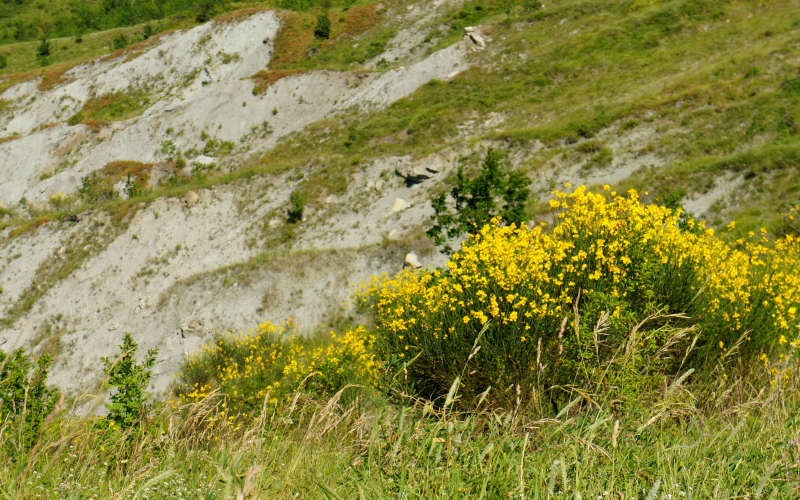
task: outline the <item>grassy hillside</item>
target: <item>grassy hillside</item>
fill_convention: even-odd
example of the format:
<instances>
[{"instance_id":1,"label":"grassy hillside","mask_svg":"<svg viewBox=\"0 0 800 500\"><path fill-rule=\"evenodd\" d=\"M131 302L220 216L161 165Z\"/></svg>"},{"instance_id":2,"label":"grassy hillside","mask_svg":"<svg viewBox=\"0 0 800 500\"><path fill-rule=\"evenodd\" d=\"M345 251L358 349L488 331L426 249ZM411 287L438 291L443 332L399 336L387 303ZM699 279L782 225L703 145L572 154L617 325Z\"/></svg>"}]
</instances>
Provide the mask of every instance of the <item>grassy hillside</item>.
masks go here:
<instances>
[{"instance_id":1,"label":"grassy hillside","mask_svg":"<svg viewBox=\"0 0 800 500\"><path fill-rule=\"evenodd\" d=\"M483 23L492 39L488 50L475 56L478 65L449 82L433 82L382 112L341 117L320 123L255 160L244 161L242 173L273 172L278 168L312 168L314 158L337 164L336 175L346 178L371 159L396 153L419 157L467 142L491 141L519 158L518 167L537 180L543 194L550 188L541 184L548 178L565 180L559 172L578 165L577 176L587 176L612 166L629 175L612 176L621 187L635 187L657 199L663 196L692 197L709 192L721 178L737 191L736 205L720 199L706 216L718 225L736 217L742 233L765 225L773 235L782 232L780 213L799 201L795 168L798 156L798 66L797 29L800 23L796 1L786 0L763 5L745 1L604 2L553 1L545 10L530 10L510 2L485 0L465 3L431 25L422 49L430 52L460 37L462 26ZM355 38L344 33L323 44L313 44L314 19L300 17L284 31L277 45L278 56L265 81L314 68L357 69L366 58L352 54L370 44L385 45L389 19ZM313 199L327 188L331 175L312 171L304 188ZM481 124L493 115L500 123L489 128ZM211 182L230 182L230 175Z\"/></svg>"},{"instance_id":2,"label":"grassy hillside","mask_svg":"<svg viewBox=\"0 0 800 500\"><path fill-rule=\"evenodd\" d=\"M368 283L356 299L360 308L337 320L337 331L303 338L265 324L249 332L220 334L182 366L171 399L146 408L118 388L146 385L148 374L104 382L99 395L61 399L43 389L44 370L0 360L0 495L5 497L124 498L501 498L795 498L800 496L800 407L798 373L800 277L800 2L796 0L547 1L475 0L447 3L444 12L412 27L420 41L400 58L383 57L393 38L412 29L399 20L405 3L283 1L207 5L215 15L242 7L281 7L283 23L270 66L252 76L254 96L283 79L319 69L357 75L394 71L464 38L464 28L479 25L488 47L470 53L471 68L448 79L435 80L384 109L348 110L312 124L265 151L255 140L229 171L204 171L132 187L124 200L110 187L151 164L113 163L85 181L81 190L42 206L26 203L0 208L0 226L10 240L96 213L108 213L108 224L38 268L35 281L5 313L9 326L29 313L55 283L71 275L117 237L137 214L156 201L222 185L240 188L239 206L258 205L248 186L293 183L289 209L301 212L290 224L278 209L254 225L253 238L266 254L234 269L237 286L270 255L297 256L296 243L340 215L331 198L357 199L353 212L369 210L370 194L353 193L354 180L386 156L406 156L421 162L445 153L470 170L487 146L500 150L512 167L529 177L535 198L526 206L531 228L485 227L444 270L408 272ZM41 76L43 90L59 84L64 71L80 61L115 51L114 39L139 40L148 22L157 32L196 24L203 5L175 0L148 11L147 3L54 3L50 25L39 15L46 6L33 2L6 2L0 40L23 40L0 46L8 61L0 88ZM141 114L152 96L96 98L70 121L99 123ZM112 417L94 416L110 387L129 397L132 419L121 427ZM46 37L55 37L50 62L36 56L41 24ZM99 9L97 25L75 25L75 8ZM424 184L430 196L450 186L441 178ZM703 213L696 221L672 210L682 205ZM328 38L317 35L323 11L330 17ZM550 196L566 182L588 186ZM281 226L269 226L278 211Z\"/></svg>"}]
</instances>

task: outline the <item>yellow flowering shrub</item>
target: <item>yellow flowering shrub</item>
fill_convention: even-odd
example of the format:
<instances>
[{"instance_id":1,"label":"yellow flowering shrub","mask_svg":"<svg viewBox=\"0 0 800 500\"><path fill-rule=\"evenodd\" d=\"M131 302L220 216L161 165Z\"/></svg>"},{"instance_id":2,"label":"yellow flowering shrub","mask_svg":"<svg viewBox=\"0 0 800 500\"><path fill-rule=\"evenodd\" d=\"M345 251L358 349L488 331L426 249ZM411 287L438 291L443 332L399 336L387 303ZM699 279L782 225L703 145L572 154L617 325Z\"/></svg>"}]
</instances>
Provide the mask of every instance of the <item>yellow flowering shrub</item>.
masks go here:
<instances>
[{"instance_id":1,"label":"yellow flowering shrub","mask_svg":"<svg viewBox=\"0 0 800 500\"><path fill-rule=\"evenodd\" d=\"M601 384L618 392L617 396L633 398L647 384L663 384L663 375L675 375L680 368L714 366L734 345L739 356L789 356L800 346L797 311L800 307L800 240L790 236L773 243L762 236L727 243L702 225L666 207L642 203L634 190L619 196L606 186L603 193L593 193L581 186L571 193L555 192L551 204L555 222L552 228L505 225L495 220L467 240L442 271L405 271L393 277L373 278L358 294L374 315L377 338L376 349L392 373L398 373L419 395L435 398L444 396L457 376L461 377L461 392L467 401L493 386L490 399L499 405L509 404L566 386Z\"/></svg>"},{"instance_id":2,"label":"yellow flowering shrub","mask_svg":"<svg viewBox=\"0 0 800 500\"><path fill-rule=\"evenodd\" d=\"M329 339L314 341L297 336L291 321L281 326L266 322L253 329L240 333L228 332L218 336L214 343L203 346L201 351L189 357L184 364L177 392L179 401L184 403L201 401L214 391L224 398L224 412L228 417L260 411L265 400L272 406L299 390L322 396L330 395L349 383L371 383L378 378L378 362L372 351L373 337L361 326L339 335L331 332Z\"/></svg>"}]
</instances>

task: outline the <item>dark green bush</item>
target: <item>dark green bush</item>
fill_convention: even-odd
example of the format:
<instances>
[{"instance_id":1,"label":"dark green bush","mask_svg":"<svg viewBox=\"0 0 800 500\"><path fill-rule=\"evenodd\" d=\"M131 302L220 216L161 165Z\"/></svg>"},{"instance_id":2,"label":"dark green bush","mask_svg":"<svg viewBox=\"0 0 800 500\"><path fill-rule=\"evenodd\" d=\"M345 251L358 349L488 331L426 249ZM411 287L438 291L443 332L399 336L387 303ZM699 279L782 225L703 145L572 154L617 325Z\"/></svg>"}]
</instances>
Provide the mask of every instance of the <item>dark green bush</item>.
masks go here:
<instances>
[{"instance_id":1,"label":"dark green bush","mask_svg":"<svg viewBox=\"0 0 800 500\"><path fill-rule=\"evenodd\" d=\"M433 242L448 254L453 252L448 242L478 229L495 217L499 216L506 222L519 224L525 220L525 210L530 192L527 186L529 182L523 173L506 171L501 165L501 158L498 152L490 149L482 163L480 173L472 178L468 177L460 167L458 171L455 184L449 193L452 203L448 203L448 193L442 193L431 200L435 214L432 216L433 226L426 232Z\"/></svg>"},{"instance_id":2,"label":"dark green bush","mask_svg":"<svg viewBox=\"0 0 800 500\"><path fill-rule=\"evenodd\" d=\"M37 56L41 58L49 56L51 54L52 46L50 42L46 38L42 38L39 45L37 47Z\"/></svg>"},{"instance_id":3,"label":"dark green bush","mask_svg":"<svg viewBox=\"0 0 800 500\"><path fill-rule=\"evenodd\" d=\"M330 36L331 22L326 11L317 17L317 21L316 26L314 32L314 36L318 39L328 39Z\"/></svg>"},{"instance_id":4,"label":"dark green bush","mask_svg":"<svg viewBox=\"0 0 800 500\"><path fill-rule=\"evenodd\" d=\"M287 212L287 216L288 222L293 224L301 221L302 220L305 203L304 199L297 193L293 192L290 196L290 206Z\"/></svg>"},{"instance_id":5,"label":"dark green bush","mask_svg":"<svg viewBox=\"0 0 800 500\"><path fill-rule=\"evenodd\" d=\"M129 45L129 42L127 38L124 34L122 34L115 37L112 42L112 50L118 50L123 49Z\"/></svg>"}]
</instances>

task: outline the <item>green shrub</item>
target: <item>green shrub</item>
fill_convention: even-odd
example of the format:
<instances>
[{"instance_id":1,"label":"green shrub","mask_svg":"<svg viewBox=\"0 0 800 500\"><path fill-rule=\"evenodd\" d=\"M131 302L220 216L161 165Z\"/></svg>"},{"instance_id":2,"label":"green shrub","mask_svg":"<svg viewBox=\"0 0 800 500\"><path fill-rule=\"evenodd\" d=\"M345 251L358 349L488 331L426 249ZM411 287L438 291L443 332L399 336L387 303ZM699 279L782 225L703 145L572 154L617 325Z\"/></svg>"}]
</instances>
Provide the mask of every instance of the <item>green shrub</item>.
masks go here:
<instances>
[{"instance_id":1,"label":"green shrub","mask_svg":"<svg viewBox=\"0 0 800 500\"><path fill-rule=\"evenodd\" d=\"M112 50L119 50L123 49L129 45L129 42L127 38L124 34L117 35L112 41Z\"/></svg>"},{"instance_id":2,"label":"green shrub","mask_svg":"<svg viewBox=\"0 0 800 500\"><path fill-rule=\"evenodd\" d=\"M97 174L93 173L81 179L81 186L78 190L78 194L82 199L91 204L95 204L114 199L117 195L117 193L107 179L101 179Z\"/></svg>"},{"instance_id":3,"label":"green shrub","mask_svg":"<svg viewBox=\"0 0 800 500\"><path fill-rule=\"evenodd\" d=\"M527 404L546 416L550 405L561 404L573 391L599 395L614 408L641 406L658 386L692 368L707 376L720 376L719 371L747 365L756 359L785 361L799 354L800 340L796 327L800 306L800 240L792 237L772 243L756 239L729 244L690 219L695 230L681 230L679 214L661 206L641 204L636 194L603 196L580 188L570 194L560 193L551 202L556 223L551 230L493 223L474 233L442 271L407 271L393 278L373 281L361 297L375 318L376 352L387 364L389 376L398 375L405 391L442 401L457 378L467 407L491 386L488 401L501 408Z\"/></svg>"},{"instance_id":4,"label":"green shrub","mask_svg":"<svg viewBox=\"0 0 800 500\"><path fill-rule=\"evenodd\" d=\"M5 54L0 54L0 70L6 68L8 63L7 58Z\"/></svg>"},{"instance_id":5,"label":"green shrub","mask_svg":"<svg viewBox=\"0 0 800 500\"><path fill-rule=\"evenodd\" d=\"M530 192L527 186L529 182L525 175L518 172L509 172L501 167L499 152L489 149L482 164L480 173L475 178L470 178L459 168L454 186L449 193L452 203L452 209L448 203L448 193L442 193L432 199L434 213L432 217L433 225L427 232L428 237L446 253L453 253L448 241L474 231L490 221L494 217L498 216L508 223L522 223L525 219L525 210Z\"/></svg>"},{"instance_id":6,"label":"green shrub","mask_svg":"<svg viewBox=\"0 0 800 500\"><path fill-rule=\"evenodd\" d=\"M294 192L290 194L290 206L287 212L287 219L289 223L294 224L302 221L305 202L303 198L298 193Z\"/></svg>"},{"instance_id":7,"label":"green shrub","mask_svg":"<svg viewBox=\"0 0 800 500\"><path fill-rule=\"evenodd\" d=\"M41 58L48 57L51 53L52 46L49 40L42 38L39 45L37 47L37 56Z\"/></svg>"},{"instance_id":8,"label":"green shrub","mask_svg":"<svg viewBox=\"0 0 800 500\"><path fill-rule=\"evenodd\" d=\"M792 95L800 95L800 78L791 79L784 81L781 85L781 89L785 92Z\"/></svg>"},{"instance_id":9,"label":"green shrub","mask_svg":"<svg viewBox=\"0 0 800 500\"><path fill-rule=\"evenodd\" d=\"M40 356L35 363L31 362L23 349L18 349L9 354L0 351L0 444L29 448L38 440L42 423L55 408L59 395L57 390L46 385L49 366L51 362L49 355Z\"/></svg>"},{"instance_id":10,"label":"green shrub","mask_svg":"<svg viewBox=\"0 0 800 500\"><path fill-rule=\"evenodd\" d=\"M134 180L128 174L124 188L124 191L128 199L141 195L142 191L142 187Z\"/></svg>"},{"instance_id":11,"label":"green shrub","mask_svg":"<svg viewBox=\"0 0 800 500\"><path fill-rule=\"evenodd\" d=\"M543 8L543 3L539 0L523 0L522 4L523 8L526 12L533 12L539 10Z\"/></svg>"},{"instance_id":12,"label":"green shrub","mask_svg":"<svg viewBox=\"0 0 800 500\"><path fill-rule=\"evenodd\" d=\"M152 367L155 362L158 349L149 349L142 363L137 363L134 357L138 347L130 334L125 333L120 349L120 354L115 358L102 358L104 368L108 375L108 383L112 389L111 402L106 405L109 412L107 418L123 429L131 428L146 414L147 408L146 402L148 395L145 390L150 380Z\"/></svg>"},{"instance_id":13,"label":"green shrub","mask_svg":"<svg viewBox=\"0 0 800 500\"><path fill-rule=\"evenodd\" d=\"M52 44L46 38L42 38L39 45L37 47L37 60L40 66L46 66L50 64L50 56L52 48Z\"/></svg>"},{"instance_id":14,"label":"green shrub","mask_svg":"<svg viewBox=\"0 0 800 500\"><path fill-rule=\"evenodd\" d=\"M331 22L326 11L317 17L316 25L314 31L314 36L318 39L324 40L330 38Z\"/></svg>"}]
</instances>

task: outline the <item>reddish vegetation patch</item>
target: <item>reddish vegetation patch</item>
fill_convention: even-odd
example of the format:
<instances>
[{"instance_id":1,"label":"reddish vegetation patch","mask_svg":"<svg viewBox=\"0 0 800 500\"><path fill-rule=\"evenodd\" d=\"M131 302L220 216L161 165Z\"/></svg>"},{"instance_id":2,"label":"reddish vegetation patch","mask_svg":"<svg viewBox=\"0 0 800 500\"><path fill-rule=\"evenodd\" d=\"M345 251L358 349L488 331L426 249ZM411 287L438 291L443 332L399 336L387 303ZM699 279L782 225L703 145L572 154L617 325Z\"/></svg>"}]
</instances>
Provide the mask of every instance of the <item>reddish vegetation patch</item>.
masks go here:
<instances>
[{"instance_id":1,"label":"reddish vegetation patch","mask_svg":"<svg viewBox=\"0 0 800 500\"><path fill-rule=\"evenodd\" d=\"M0 92L1 92L10 87L26 81L33 80L37 78L41 75L42 71L38 69L34 70L30 70L22 73L18 73L5 76L0 79Z\"/></svg>"},{"instance_id":2,"label":"reddish vegetation patch","mask_svg":"<svg viewBox=\"0 0 800 500\"><path fill-rule=\"evenodd\" d=\"M274 49L270 67L277 69L295 63L304 58L314 41L314 36L313 32L315 19L312 15L293 12L283 12L282 17L282 23L274 42Z\"/></svg>"},{"instance_id":3,"label":"reddish vegetation patch","mask_svg":"<svg viewBox=\"0 0 800 500\"><path fill-rule=\"evenodd\" d=\"M255 82L253 93L257 95L263 93L274 83L283 78L296 74L302 73L302 70L263 70L249 77Z\"/></svg>"},{"instance_id":4,"label":"reddish vegetation patch","mask_svg":"<svg viewBox=\"0 0 800 500\"><path fill-rule=\"evenodd\" d=\"M92 132L99 132L105 124L105 123L92 119L84 119L78 123L80 123L87 126Z\"/></svg>"},{"instance_id":5,"label":"reddish vegetation patch","mask_svg":"<svg viewBox=\"0 0 800 500\"><path fill-rule=\"evenodd\" d=\"M19 236L44 225L45 224L54 220L55 216L52 214L46 214L37 217L29 222L19 226L16 228L10 231L8 238L11 239Z\"/></svg>"},{"instance_id":6,"label":"reddish vegetation patch","mask_svg":"<svg viewBox=\"0 0 800 500\"><path fill-rule=\"evenodd\" d=\"M104 62L125 56L125 62L131 61L155 45L159 40L165 36L175 32L178 30L172 29L154 35L145 40L134 43L124 48L114 51L107 55L100 58L100 61Z\"/></svg>"},{"instance_id":7,"label":"reddish vegetation patch","mask_svg":"<svg viewBox=\"0 0 800 500\"><path fill-rule=\"evenodd\" d=\"M56 85L65 81L63 75L68 71L79 64L78 62L65 62L52 65L45 69L42 73L42 79L39 85L39 89L43 91L49 90L56 86Z\"/></svg>"},{"instance_id":8,"label":"reddish vegetation patch","mask_svg":"<svg viewBox=\"0 0 800 500\"><path fill-rule=\"evenodd\" d=\"M13 136L0 137L0 144L1 144L15 140L20 138L22 136L18 135L11 135Z\"/></svg>"},{"instance_id":9,"label":"reddish vegetation patch","mask_svg":"<svg viewBox=\"0 0 800 500\"><path fill-rule=\"evenodd\" d=\"M155 164L151 163L145 163L133 161L114 161L107 164L101 169L102 173L111 178L118 179L127 179L128 177L140 183L144 183L149 179L151 171Z\"/></svg>"},{"instance_id":10,"label":"reddish vegetation patch","mask_svg":"<svg viewBox=\"0 0 800 500\"><path fill-rule=\"evenodd\" d=\"M88 113L94 111L104 108L110 105L114 100L116 96L115 94L105 94L105 95L88 99L81 111Z\"/></svg>"},{"instance_id":11,"label":"reddish vegetation patch","mask_svg":"<svg viewBox=\"0 0 800 500\"><path fill-rule=\"evenodd\" d=\"M54 127L58 125L58 122L48 122L50 123L43 124L39 126L35 129L36 132L46 130Z\"/></svg>"},{"instance_id":12,"label":"reddish vegetation patch","mask_svg":"<svg viewBox=\"0 0 800 500\"><path fill-rule=\"evenodd\" d=\"M344 33L351 35L357 35L373 27L377 23L378 17L378 4L372 4L370 5L365 5L352 7L344 12L345 17L343 29Z\"/></svg>"}]
</instances>

